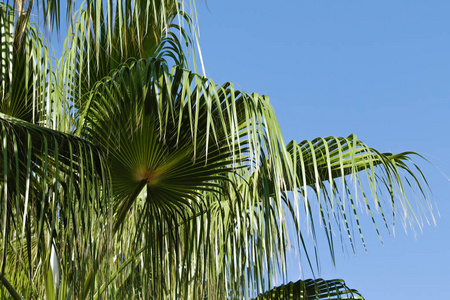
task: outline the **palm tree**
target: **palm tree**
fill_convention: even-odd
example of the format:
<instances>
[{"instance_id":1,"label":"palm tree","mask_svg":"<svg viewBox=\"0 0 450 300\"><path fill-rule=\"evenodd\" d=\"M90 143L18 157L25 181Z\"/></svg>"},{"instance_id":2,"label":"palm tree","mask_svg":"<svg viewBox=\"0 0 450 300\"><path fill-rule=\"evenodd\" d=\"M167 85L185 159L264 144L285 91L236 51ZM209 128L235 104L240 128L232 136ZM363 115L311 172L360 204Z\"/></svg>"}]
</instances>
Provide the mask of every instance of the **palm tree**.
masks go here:
<instances>
[{"instance_id":1,"label":"palm tree","mask_svg":"<svg viewBox=\"0 0 450 300\"><path fill-rule=\"evenodd\" d=\"M372 215L378 211L388 231L398 213L412 226L432 211L425 194L426 180L411 158L418 155L412 152L396 154L382 153L357 140L356 136L319 138L309 141L285 143L268 97L236 91L231 83L220 85L196 73L196 50L195 14L187 14L189 3L174 1L88 1L74 14L72 1L68 1L69 28L61 59L56 64L40 27L32 22L34 15L49 28L60 28L60 1L15 1L11 4L0 2L0 106L1 140L0 205L1 249L0 292L2 297L62 299L115 299L119 298L156 299L214 299L254 297L277 284L277 275L285 278L287 244L296 244L313 269L317 251L306 248L305 237L308 231L315 240L317 218L324 229L332 256L334 247L333 233L337 232L353 246L355 238L347 221L355 219L362 238L356 207L360 203ZM271 291L301 298L358 297L358 293L338 280L325 281L316 279L283 286ZM411 191L419 194L423 200L409 201Z\"/></svg>"}]
</instances>

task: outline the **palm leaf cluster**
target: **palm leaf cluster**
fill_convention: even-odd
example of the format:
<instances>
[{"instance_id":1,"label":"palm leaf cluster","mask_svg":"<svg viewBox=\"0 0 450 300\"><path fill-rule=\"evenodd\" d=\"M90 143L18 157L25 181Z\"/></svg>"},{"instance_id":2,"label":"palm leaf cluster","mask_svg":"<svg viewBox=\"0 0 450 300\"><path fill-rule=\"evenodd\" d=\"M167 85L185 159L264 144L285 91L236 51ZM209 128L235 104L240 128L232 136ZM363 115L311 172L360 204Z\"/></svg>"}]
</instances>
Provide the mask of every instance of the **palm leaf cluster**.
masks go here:
<instances>
[{"instance_id":1,"label":"palm leaf cluster","mask_svg":"<svg viewBox=\"0 0 450 300\"><path fill-rule=\"evenodd\" d=\"M67 2L69 28L61 59L56 64L38 25L32 22L34 13L42 15L46 26L59 28L61 7L59 1L0 2L0 109L1 139L0 206L1 248L0 292L2 297L62 299L112 299L123 298L146 299L198 299L251 298L274 286L287 272L287 246L294 243L312 268L318 259L316 246L308 248L307 236L312 237L313 246L322 226L333 258L336 233L354 249L356 237L349 222L356 219L358 234L364 244L357 207L362 206L369 214L377 231L377 214L389 231L399 213L404 224L421 224L431 206L427 201L424 177L412 160L413 152L397 154L381 153L357 140L356 136L319 138L309 141L285 143L274 112L267 97L236 90L231 83L220 85L196 73L196 49L195 13L188 13L195 3L165 1L87 1L72 15L74 1ZM272 292L294 291L301 297L339 297L355 293L339 281L324 281L318 279L287 285ZM194 64L194 71L189 69L188 61Z\"/></svg>"}]
</instances>

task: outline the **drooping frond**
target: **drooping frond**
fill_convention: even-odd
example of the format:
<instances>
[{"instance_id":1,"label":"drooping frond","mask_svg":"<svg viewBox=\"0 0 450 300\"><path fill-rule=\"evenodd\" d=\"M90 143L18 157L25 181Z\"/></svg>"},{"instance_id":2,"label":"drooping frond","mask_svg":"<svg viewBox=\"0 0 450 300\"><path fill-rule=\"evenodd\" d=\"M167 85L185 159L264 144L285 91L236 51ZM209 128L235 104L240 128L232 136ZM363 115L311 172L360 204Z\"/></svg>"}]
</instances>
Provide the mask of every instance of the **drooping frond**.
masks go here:
<instances>
[{"instance_id":1,"label":"drooping frond","mask_svg":"<svg viewBox=\"0 0 450 300\"><path fill-rule=\"evenodd\" d=\"M348 238L354 252L354 238L348 219L354 219L362 242L365 246L362 229L359 222L358 207L368 212L381 241L381 235L376 222L376 215L380 214L388 233L394 228L396 215L400 215L404 225L408 223L413 230L415 225L421 227L424 219L428 222L428 213L434 221L432 204L428 202L426 193L428 186L423 174L416 164L412 161L411 156L421 157L413 152L407 152L394 155L390 153L381 153L356 139L355 134L345 138L318 138L312 141L304 141L299 144L293 141L287 146L287 150L290 154L294 167L293 172L296 177L296 182L288 188L303 199L303 210L309 219L311 212L311 196L313 196L313 202L319 213L321 222L324 226L332 255L334 256L333 243L333 232L341 232ZM419 202L420 198L425 199L425 203ZM293 208L298 209L294 202Z\"/></svg>"},{"instance_id":2,"label":"drooping frond","mask_svg":"<svg viewBox=\"0 0 450 300\"><path fill-rule=\"evenodd\" d=\"M183 11L187 5L184 0L178 1L171 0L155 1L128 1L120 0L116 1L110 0L79 1L71 0L66 0L64 4L66 8L65 15L68 23L72 24L73 20L73 9L76 4L80 7L87 6L90 15L90 19L96 23L100 22L101 15L105 10L104 6L107 6L107 12L111 17L116 8L120 10L119 15L123 12L130 15L133 14L136 18L141 13L148 15L153 14L153 19L146 22L157 24L161 27L165 27L171 23L170 15L174 10ZM57 0L32 0L28 1L20 0L9 0L5 3L12 6L15 12L19 15L26 16L27 19L33 14L38 16L38 20L41 18L51 31L53 29L60 30L62 13L61 8L61 1ZM158 34L158 27L153 34ZM195 9L191 14L195 15ZM142 30L146 30L145 26ZM192 6L192 1L189 5Z\"/></svg>"},{"instance_id":3,"label":"drooping frond","mask_svg":"<svg viewBox=\"0 0 450 300\"><path fill-rule=\"evenodd\" d=\"M22 15L16 15L11 7L0 2L0 112L32 123L51 128L55 128L55 122L53 112L55 107L51 100L54 91L52 87L53 74L51 57L46 42L42 37L41 33L32 25L27 17Z\"/></svg>"},{"instance_id":4,"label":"drooping frond","mask_svg":"<svg viewBox=\"0 0 450 300\"><path fill-rule=\"evenodd\" d=\"M73 136L48 129L0 113L1 131L1 164L0 181L1 217L0 225L2 229L1 270L5 277L20 294L30 297L40 297L42 291L48 292L47 274L53 274L57 265L65 271L62 275L58 275L55 285L68 280L74 284L71 289L73 293L76 288L75 282L79 281L76 269L80 266L96 259L97 253L89 249L97 243L91 236L99 234L106 237L111 230L104 226L104 220L108 218L109 204L109 175L102 153L91 144ZM56 264L50 267L51 249L58 249L54 253Z\"/></svg>"},{"instance_id":5,"label":"drooping frond","mask_svg":"<svg viewBox=\"0 0 450 300\"><path fill-rule=\"evenodd\" d=\"M172 1L135 1L131 3L120 1L88 1L83 9L79 11L76 21L69 30L64 46L63 56L60 62L59 77L58 84L61 88L62 105L66 106L68 113L73 115L82 106L82 102L86 93L93 89L96 83L113 73L129 60L156 58L163 58L171 60L176 65L187 66L186 50L192 47L190 34L191 19L186 13L180 10L181 2ZM67 124L65 130L70 131L74 124ZM184 22L185 26L177 25ZM177 22L179 18L183 22Z\"/></svg>"},{"instance_id":6,"label":"drooping frond","mask_svg":"<svg viewBox=\"0 0 450 300\"><path fill-rule=\"evenodd\" d=\"M31 1L18 0L8 1L6 3L13 2L13 7L18 15L25 15L28 19L33 11L34 12L40 14L43 18L44 23L50 27L55 26L58 30L61 22L61 4L59 0L29 0ZM76 0L67 0L66 3L67 12L66 10L67 17L72 16L72 7Z\"/></svg>"}]
</instances>

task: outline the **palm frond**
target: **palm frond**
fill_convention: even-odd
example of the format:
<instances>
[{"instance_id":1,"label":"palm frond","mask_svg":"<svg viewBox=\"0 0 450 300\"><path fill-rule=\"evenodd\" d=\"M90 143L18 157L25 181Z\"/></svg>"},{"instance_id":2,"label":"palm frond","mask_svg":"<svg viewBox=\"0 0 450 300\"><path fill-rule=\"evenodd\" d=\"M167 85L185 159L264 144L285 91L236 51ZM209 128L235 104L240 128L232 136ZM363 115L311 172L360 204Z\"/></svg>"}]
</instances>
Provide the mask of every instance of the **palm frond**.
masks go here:
<instances>
[{"instance_id":1,"label":"palm frond","mask_svg":"<svg viewBox=\"0 0 450 300\"><path fill-rule=\"evenodd\" d=\"M40 14L43 18L44 23L50 27L54 26L59 29L61 21L61 4L59 0L36 0L28 1L18 0L14 0L13 8L17 13L19 15L25 15L28 19L30 16L32 11ZM67 16L72 15L72 8L75 1L73 0L66 0ZM41 10L39 13L39 9ZM9 3L10 1L6 2Z\"/></svg>"},{"instance_id":2,"label":"palm frond","mask_svg":"<svg viewBox=\"0 0 450 300\"><path fill-rule=\"evenodd\" d=\"M333 300L338 299L343 300L364 299L356 290L348 288L343 280L337 279L332 280L314 279L309 279L307 280L300 280L294 283L292 282L275 288L259 296L254 300L261 300L284 299L289 300L304 299L313 300L326 299Z\"/></svg>"},{"instance_id":3,"label":"palm frond","mask_svg":"<svg viewBox=\"0 0 450 300\"><path fill-rule=\"evenodd\" d=\"M17 16L14 12L13 8L0 2L0 30L1 34L0 38L1 42L0 51L0 112L36 124L51 128L55 128L55 120L57 112L52 101L53 91L52 82L54 77L51 57L47 44L42 35L29 20L26 16L21 15Z\"/></svg>"},{"instance_id":4,"label":"palm frond","mask_svg":"<svg viewBox=\"0 0 450 300\"><path fill-rule=\"evenodd\" d=\"M304 210L308 218L311 209L308 198L308 191L315 196L318 202L317 208L320 213L321 221L325 225L330 246L332 241L334 223L340 232L345 232L354 251L355 250L351 230L347 221L354 218L362 241L365 247L362 229L358 220L357 206L369 213L381 241L381 235L374 217L379 213L388 232L395 227L396 214L401 215L404 225L408 224L414 229L415 225L421 227L424 219L428 222L428 214L434 222L433 209L426 193L428 185L420 169L412 160L411 156L422 157L415 152L407 152L394 155L390 153L381 153L375 149L369 147L357 139L354 134L346 138L319 138L312 141L304 141L298 144L293 141L287 147L294 165L293 173L296 178L296 183L288 188L304 199ZM425 205L418 200L425 199Z\"/></svg>"},{"instance_id":5,"label":"palm frond","mask_svg":"<svg viewBox=\"0 0 450 300\"><path fill-rule=\"evenodd\" d=\"M186 13L180 10L181 1L134 1L131 5L122 1L90 1L77 14L76 20L69 30L64 46L63 56L60 63L58 84L61 88L61 104L65 106L68 113L73 115L83 104L84 96L95 87L96 83L113 73L129 60L156 58L163 58L172 59L176 65L186 66L188 61L184 52L192 47L189 29L192 21ZM65 124L65 130L69 131L73 129L74 124ZM177 18L187 25L176 24Z\"/></svg>"},{"instance_id":6,"label":"palm frond","mask_svg":"<svg viewBox=\"0 0 450 300\"><path fill-rule=\"evenodd\" d=\"M66 270L65 276L73 277L76 264L94 259L96 253L88 250L96 245L90 237L94 234L108 235L111 229L103 226L109 206L109 176L102 153L91 144L73 136L35 125L0 113L0 122L2 131L0 184L1 194L1 218L0 225L2 229L1 239L2 243L1 253L2 257L1 272L12 276L8 279L19 294L32 296L33 291L39 295L45 285L43 280L47 276L39 276L40 272L48 273L51 249L56 247L59 265Z\"/></svg>"}]
</instances>

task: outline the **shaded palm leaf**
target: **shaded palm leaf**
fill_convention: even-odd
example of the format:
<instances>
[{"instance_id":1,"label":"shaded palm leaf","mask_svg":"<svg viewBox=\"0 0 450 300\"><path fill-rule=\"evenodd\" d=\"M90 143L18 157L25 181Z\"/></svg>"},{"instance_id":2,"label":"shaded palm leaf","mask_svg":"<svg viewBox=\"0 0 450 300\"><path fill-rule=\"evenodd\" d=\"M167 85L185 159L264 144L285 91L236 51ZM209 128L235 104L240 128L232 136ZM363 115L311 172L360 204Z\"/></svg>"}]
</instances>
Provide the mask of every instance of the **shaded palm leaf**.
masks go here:
<instances>
[{"instance_id":1,"label":"shaded palm leaf","mask_svg":"<svg viewBox=\"0 0 450 300\"><path fill-rule=\"evenodd\" d=\"M16 15L11 7L0 2L0 30L1 34L0 38L1 42L0 51L0 112L18 118L37 124L52 128L54 128L54 121L51 117L54 106L50 97L53 93L52 86L53 75L52 70L52 63L46 43L39 32L29 21L25 15Z\"/></svg>"},{"instance_id":2,"label":"shaded palm leaf","mask_svg":"<svg viewBox=\"0 0 450 300\"><path fill-rule=\"evenodd\" d=\"M94 229L99 230L101 226L91 226L105 218L109 205L108 171L105 167L105 161L100 151L87 142L73 136L34 125L24 121L0 114L0 122L2 130L0 186L1 190L1 217L0 225L2 229L1 241L2 271L12 276L7 278L20 294L37 293L45 286L43 281L45 277L35 276L42 272L47 273L52 245L57 247L60 259L59 263L68 268L80 261L90 260L95 254L87 250L94 245L88 237L92 235ZM108 234L108 228L102 228L103 234ZM34 291L31 286L36 287Z\"/></svg>"},{"instance_id":3,"label":"shaded palm leaf","mask_svg":"<svg viewBox=\"0 0 450 300\"><path fill-rule=\"evenodd\" d=\"M275 288L258 296L255 300L283 299L290 300L305 299L312 300L327 299L331 300L338 299L346 300L355 299L359 299L363 300L364 298L355 290L348 288L343 280L335 279L336 280L311 279L306 280L300 280L294 283L292 282Z\"/></svg>"}]
</instances>

